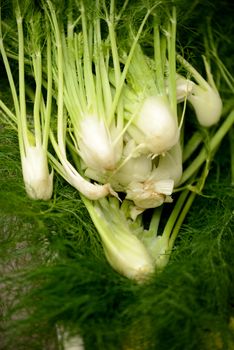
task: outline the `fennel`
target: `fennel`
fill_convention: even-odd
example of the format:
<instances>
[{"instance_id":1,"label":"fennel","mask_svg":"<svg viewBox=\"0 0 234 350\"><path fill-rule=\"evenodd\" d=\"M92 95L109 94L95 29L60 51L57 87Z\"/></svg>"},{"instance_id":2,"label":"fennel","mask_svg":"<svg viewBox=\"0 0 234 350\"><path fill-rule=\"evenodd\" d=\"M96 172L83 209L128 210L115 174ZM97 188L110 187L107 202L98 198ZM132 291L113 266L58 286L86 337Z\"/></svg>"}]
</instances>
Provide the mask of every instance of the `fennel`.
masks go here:
<instances>
[{"instance_id":1,"label":"fennel","mask_svg":"<svg viewBox=\"0 0 234 350\"><path fill-rule=\"evenodd\" d=\"M36 36L39 32L34 32L35 27L40 27L41 23L41 19L39 14L31 19L29 35L30 34L32 55L31 62L34 72L35 86L35 96L33 112L33 121L27 114L26 107L25 84L25 70L24 53L25 49L23 28L24 18L19 6L17 4L15 14L17 23L18 43L18 59L19 81L19 94L17 94L16 84L14 81L10 65L4 46L3 35L1 29L0 36L0 49L7 75L9 82L14 105L14 113L12 113L2 100L0 106L7 115L11 123L16 124L18 133L19 147L21 158L22 172L26 191L29 197L33 199L40 199L47 200L51 198L53 189L53 171L49 173L47 154L48 141L50 124L51 104L52 99L51 92L51 86L52 80L50 68L51 62L51 47L50 40L48 37L46 55L48 67L47 81L48 85L46 105L42 108L43 101L42 90L42 50L41 43ZM33 128L29 127L32 122Z\"/></svg>"}]
</instances>

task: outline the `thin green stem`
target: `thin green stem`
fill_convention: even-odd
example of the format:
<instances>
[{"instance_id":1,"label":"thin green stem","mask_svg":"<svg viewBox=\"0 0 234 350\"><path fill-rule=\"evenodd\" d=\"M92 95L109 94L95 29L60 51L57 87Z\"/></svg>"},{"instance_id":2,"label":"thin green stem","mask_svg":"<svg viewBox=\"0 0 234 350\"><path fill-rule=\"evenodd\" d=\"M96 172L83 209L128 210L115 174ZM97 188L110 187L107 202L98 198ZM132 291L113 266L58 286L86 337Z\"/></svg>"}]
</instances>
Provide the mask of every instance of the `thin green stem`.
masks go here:
<instances>
[{"instance_id":1,"label":"thin green stem","mask_svg":"<svg viewBox=\"0 0 234 350\"><path fill-rule=\"evenodd\" d=\"M212 154L217 148L217 147L228 132L232 126L234 122L234 110L232 110L228 116L226 118L213 137L211 138L209 150ZM188 167L184 170L180 183L180 185L186 182L199 168L206 160L207 158L207 151L205 145L200 152L199 154Z\"/></svg>"},{"instance_id":2,"label":"thin green stem","mask_svg":"<svg viewBox=\"0 0 234 350\"><path fill-rule=\"evenodd\" d=\"M211 27L210 23L209 22L207 27L208 29L208 35L204 38L207 55L211 54L214 58L216 61L218 67L222 76L226 82L231 91L234 92L234 78L233 76L228 70L219 57L219 56L217 52L217 46L215 43Z\"/></svg>"},{"instance_id":3,"label":"thin green stem","mask_svg":"<svg viewBox=\"0 0 234 350\"><path fill-rule=\"evenodd\" d=\"M138 30L137 34L134 39L133 43L130 50L123 70L121 76L118 86L116 88L114 99L112 105L111 113L110 114L110 118L112 119L116 110L122 91L125 81L126 77L132 57L133 57L134 51L138 42L143 29L146 22L150 14L154 7L158 6L156 5L150 10L148 10Z\"/></svg>"},{"instance_id":4,"label":"thin green stem","mask_svg":"<svg viewBox=\"0 0 234 350\"><path fill-rule=\"evenodd\" d=\"M88 108L87 103L84 85L83 73L76 69L77 62L74 53L75 49L80 50L77 47L77 37L69 38L66 44L66 38L63 32L63 41L62 39L63 46L63 50L64 58L63 62L64 84L64 101L70 117L72 121L74 127L77 132L79 131L80 119L84 114L88 112L87 109Z\"/></svg>"},{"instance_id":5,"label":"thin green stem","mask_svg":"<svg viewBox=\"0 0 234 350\"><path fill-rule=\"evenodd\" d=\"M111 46L112 55L114 68L115 80L115 86L119 86L121 79L121 74L120 63L117 45L115 29L115 1L111 0L110 7L110 15L108 20L107 18L107 22L109 31L109 35ZM124 121L123 108L123 104L120 98L119 98L116 106L117 108L117 125L120 130L122 129ZM112 109L110 109L109 120L110 124L114 115L113 113L112 115Z\"/></svg>"},{"instance_id":6,"label":"thin green stem","mask_svg":"<svg viewBox=\"0 0 234 350\"><path fill-rule=\"evenodd\" d=\"M48 1L49 8L52 22L54 29L55 40L57 49L57 67L58 71L57 72L58 85L57 108L57 130L58 144L61 149L64 154L65 152L65 146L64 123L65 125L64 117L63 94L64 87L63 74L63 58L62 45L60 32L58 22L57 20L55 11L50 1Z\"/></svg>"},{"instance_id":7,"label":"thin green stem","mask_svg":"<svg viewBox=\"0 0 234 350\"><path fill-rule=\"evenodd\" d=\"M1 114L7 124L9 124L17 133L17 118L15 116L8 107L4 104L2 100L0 100L0 108Z\"/></svg>"},{"instance_id":8,"label":"thin green stem","mask_svg":"<svg viewBox=\"0 0 234 350\"><path fill-rule=\"evenodd\" d=\"M196 196L196 195L201 193L203 188L204 188L205 182L207 178L209 171L209 167L210 159L208 159L205 165L202 173L196 185L193 189L192 193L190 193L188 199L187 199L185 204L181 211L174 227L171 233L169 241L169 251L171 251L173 247L176 238L184 221L187 214L191 207Z\"/></svg>"},{"instance_id":9,"label":"thin green stem","mask_svg":"<svg viewBox=\"0 0 234 350\"><path fill-rule=\"evenodd\" d=\"M205 79L201 76L193 66L180 55L178 54L177 53L176 57L179 63L191 74L200 86L206 89L208 85L208 84Z\"/></svg>"},{"instance_id":10,"label":"thin green stem","mask_svg":"<svg viewBox=\"0 0 234 350\"><path fill-rule=\"evenodd\" d=\"M52 154L48 152L48 158L50 161L51 165L56 172L61 176L68 182L69 182L69 180L67 176L63 166ZM55 143L54 142L53 147L55 146L56 148L57 144L55 138L51 137L51 141L52 139Z\"/></svg>"},{"instance_id":11,"label":"thin green stem","mask_svg":"<svg viewBox=\"0 0 234 350\"><path fill-rule=\"evenodd\" d=\"M234 185L234 127L233 125L229 132L230 149L231 166L231 183L233 187Z\"/></svg>"},{"instance_id":12,"label":"thin green stem","mask_svg":"<svg viewBox=\"0 0 234 350\"><path fill-rule=\"evenodd\" d=\"M173 7L172 12L172 17L170 18L169 29L169 33L167 37L168 47L168 51L169 73L169 97L172 110L176 117L177 112L177 108L176 89L176 47L175 49L176 43L176 9L177 8Z\"/></svg>"},{"instance_id":13,"label":"thin green stem","mask_svg":"<svg viewBox=\"0 0 234 350\"><path fill-rule=\"evenodd\" d=\"M84 53L81 53L83 49L81 47L81 36L75 32L73 40L73 49L75 52L75 65L77 77L77 81L79 86L78 88L79 94L79 100L80 110L85 110L87 104L85 92L84 74L83 70L82 55Z\"/></svg>"},{"instance_id":14,"label":"thin green stem","mask_svg":"<svg viewBox=\"0 0 234 350\"><path fill-rule=\"evenodd\" d=\"M14 104L16 119L16 123L18 124L18 120L20 119L20 110L18 96L17 94L15 85L11 70L7 56L3 43L2 33L0 33L0 49L3 60L7 75L10 86L12 96ZM19 145L21 154L23 154L24 150L23 142L21 138L19 138ZM18 129L19 132L21 132L21 126L18 125ZM0 28L1 30L1 25Z\"/></svg>"},{"instance_id":15,"label":"thin green stem","mask_svg":"<svg viewBox=\"0 0 234 350\"><path fill-rule=\"evenodd\" d=\"M34 74L36 85L33 114L34 120L35 145L40 146L42 142L42 135L41 131L40 112L41 98L42 78L42 69L41 54L39 51L35 53L35 57L33 59Z\"/></svg>"},{"instance_id":16,"label":"thin green stem","mask_svg":"<svg viewBox=\"0 0 234 350\"><path fill-rule=\"evenodd\" d=\"M191 192L184 206L174 227L169 240L169 251L171 251L173 247L174 243L175 240L177 236L187 214L196 196L196 194L195 192Z\"/></svg>"},{"instance_id":17,"label":"thin green stem","mask_svg":"<svg viewBox=\"0 0 234 350\"><path fill-rule=\"evenodd\" d=\"M116 16L115 23L117 24L120 19L121 19L122 15L124 12L126 8L129 1L130 0L125 0L123 5L121 9L117 15Z\"/></svg>"},{"instance_id":18,"label":"thin green stem","mask_svg":"<svg viewBox=\"0 0 234 350\"><path fill-rule=\"evenodd\" d=\"M197 131L196 131L189 140L185 146L183 150L183 162L184 162L189 159L194 152L195 152L198 147L202 142L203 139L201 133Z\"/></svg>"},{"instance_id":19,"label":"thin green stem","mask_svg":"<svg viewBox=\"0 0 234 350\"><path fill-rule=\"evenodd\" d=\"M216 61L218 65L220 72L225 81L232 93L234 93L234 79L232 75L228 70L221 60L220 59L220 58L215 56Z\"/></svg>"},{"instance_id":20,"label":"thin green stem","mask_svg":"<svg viewBox=\"0 0 234 350\"><path fill-rule=\"evenodd\" d=\"M18 122L19 132L19 138L21 138L22 136L24 148L25 146L24 152L26 152L26 150L29 146L29 141L27 135L27 121L26 110L25 89L25 84L24 63L24 45L23 24L23 19L20 14L17 14L17 18L18 38L18 53L19 61L18 59L19 65L19 97L20 113Z\"/></svg>"},{"instance_id":21,"label":"thin green stem","mask_svg":"<svg viewBox=\"0 0 234 350\"><path fill-rule=\"evenodd\" d=\"M13 124L17 125L17 119L16 117L11 111L5 104L1 99L0 101L0 108L6 113L7 117L11 120Z\"/></svg>"},{"instance_id":22,"label":"thin green stem","mask_svg":"<svg viewBox=\"0 0 234 350\"><path fill-rule=\"evenodd\" d=\"M102 96L104 105L105 115L105 119L108 121L111 108L112 101L112 97L107 67L106 68L105 60L103 52L103 44L101 36L100 18L96 18L95 29L95 34L96 38L97 50L96 64L98 67L98 71L100 75L100 78L102 90ZM96 5L97 9L100 5L99 4L99 0L96 1Z\"/></svg>"},{"instance_id":23,"label":"thin green stem","mask_svg":"<svg viewBox=\"0 0 234 350\"><path fill-rule=\"evenodd\" d=\"M6 51L7 58L8 56L9 58L14 60L18 62L18 54L13 53L7 50ZM24 58L24 63L29 66L31 65L31 60L25 57Z\"/></svg>"},{"instance_id":24,"label":"thin green stem","mask_svg":"<svg viewBox=\"0 0 234 350\"><path fill-rule=\"evenodd\" d=\"M207 79L208 82L211 87L216 91L217 91L217 89L212 75L210 65L208 61L204 55L202 57L205 68Z\"/></svg>"},{"instance_id":25,"label":"thin green stem","mask_svg":"<svg viewBox=\"0 0 234 350\"><path fill-rule=\"evenodd\" d=\"M114 17L115 19L115 13L114 8L115 10L114 0L111 0L110 7L110 14L108 19L107 20L108 27L109 31L109 36L111 44L112 55L114 68L115 76L115 83L117 87L120 81L121 75L120 63L117 46L115 30Z\"/></svg>"},{"instance_id":26,"label":"thin green stem","mask_svg":"<svg viewBox=\"0 0 234 350\"><path fill-rule=\"evenodd\" d=\"M152 233L152 237L153 237L157 236L158 230L159 225L163 207L161 206L162 207L155 208L151 219L149 229L148 231Z\"/></svg>"},{"instance_id":27,"label":"thin green stem","mask_svg":"<svg viewBox=\"0 0 234 350\"><path fill-rule=\"evenodd\" d=\"M164 95L165 95L165 91L164 74L164 68L162 60L161 44L159 28L159 24L157 23L155 18L154 29L154 57L156 73L156 84L158 91L159 94Z\"/></svg>"},{"instance_id":28,"label":"thin green stem","mask_svg":"<svg viewBox=\"0 0 234 350\"><path fill-rule=\"evenodd\" d=\"M83 62L85 89L86 90L87 104L88 108L91 108L91 112L97 113L97 104L95 90L95 84L93 75L92 70L92 60L90 51L92 47L93 43L91 41L92 36L91 35L92 30L89 31L90 35L88 35L87 21L86 16L85 7L83 1L81 1L81 10L80 8L81 14L82 27L83 39L83 50L84 48L83 57Z\"/></svg>"},{"instance_id":29,"label":"thin green stem","mask_svg":"<svg viewBox=\"0 0 234 350\"><path fill-rule=\"evenodd\" d=\"M44 123L43 132L43 149L47 151L48 145L49 134L50 128L50 124L52 105L52 97L53 93L52 88L52 60L51 53L52 49L51 44L51 38L49 33L47 36L47 86L47 90L46 106Z\"/></svg>"},{"instance_id":30,"label":"thin green stem","mask_svg":"<svg viewBox=\"0 0 234 350\"><path fill-rule=\"evenodd\" d=\"M182 192L176 202L176 203L164 228L162 236L163 236L169 240L171 233L178 217L183 207L189 193L189 190L185 189L187 190L182 191Z\"/></svg>"},{"instance_id":31,"label":"thin green stem","mask_svg":"<svg viewBox=\"0 0 234 350\"><path fill-rule=\"evenodd\" d=\"M104 103L103 86L102 76L100 66L100 61L103 60L102 50L100 36L100 21L97 17L94 23L94 54L95 72L95 76L96 80L95 81L96 88L97 108L99 117L103 119L104 120L106 120L106 116ZM98 9L99 5L99 1L97 0L96 0L96 6Z\"/></svg>"},{"instance_id":32,"label":"thin green stem","mask_svg":"<svg viewBox=\"0 0 234 350\"><path fill-rule=\"evenodd\" d=\"M160 46L161 58L163 70L165 67L167 59L166 55L167 47L167 40L165 36L161 36L160 41Z\"/></svg>"}]
</instances>

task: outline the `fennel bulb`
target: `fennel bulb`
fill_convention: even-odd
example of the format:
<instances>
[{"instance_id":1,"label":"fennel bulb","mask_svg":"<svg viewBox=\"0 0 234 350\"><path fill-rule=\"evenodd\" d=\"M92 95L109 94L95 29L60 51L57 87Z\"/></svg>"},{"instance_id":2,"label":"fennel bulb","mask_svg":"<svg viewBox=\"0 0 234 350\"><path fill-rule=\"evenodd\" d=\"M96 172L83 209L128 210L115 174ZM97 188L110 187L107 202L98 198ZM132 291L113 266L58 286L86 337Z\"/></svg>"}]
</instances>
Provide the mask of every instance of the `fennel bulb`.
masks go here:
<instances>
[{"instance_id":1,"label":"fennel bulb","mask_svg":"<svg viewBox=\"0 0 234 350\"><path fill-rule=\"evenodd\" d=\"M131 279L137 280L140 283L154 271L154 264L152 256L150 255L145 246L141 241L134 233L126 216L119 204L119 201L115 198L110 198L109 200L106 198L96 202L92 202L84 198L84 202L95 225L100 235L107 260L114 269L121 274Z\"/></svg>"},{"instance_id":2,"label":"fennel bulb","mask_svg":"<svg viewBox=\"0 0 234 350\"><path fill-rule=\"evenodd\" d=\"M142 134L142 142L148 151L153 153L154 155L158 155L164 153L172 147L178 142L179 136L179 129L178 129L176 116L174 116L169 104L165 96L153 96L147 97L144 101L137 117L134 122L135 125L139 130Z\"/></svg>"},{"instance_id":3,"label":"fennel bulb","mask_svg":"<svg viewBox=\"0 0 234 350\"><path fill-rule=\"evenodd\" d=\"M110 132L106 127L103 119L99 119L97 115L86 115L82 120L80 124L80 138L78 142L79 153L84 162L86 166L101 172L105 170L112 170L115 168L118 158L118 154L115 150L111 139Z\"/></svg>"},{"instance_id":4,"label":"fennel bulb","mask_svg":"<svg viewBox=\"0 0 234 350\"><path fill-rule=\"evenodd\" d=\"M53 190L53 171L49 174L48 164L47 157L47 152L42 147L38 146L29 146L26 150L25 155L22 155L22 170L25 187L27 193L30 198L34 199L38 199L47 200L51 198Z\"/></svg>"},{"instance_id":5,"label":"fennel bulb","mask_svg":"<svg viewBox=\"0 0 234 350\"><path fill-rule=\"evenodd\" d=\"M167 55L166 50L162 50L160 43L166 40L160 32L157 22L154 27L154 60L146 56L139 43L136 47L127 74L127 81L130 88L124 90L126 102L126 118L129 124L128 132L138 145L142 146L142 153L157 155L163 154L174 146L178 142L180 134L180 130L178 126L175 90L176 86L175 82L176 76L175 64L176 60L175 53L175 11L173 11L171 22L171 34L167 39ZM167 90L165 84L165 75L169 70L169 84Z\"/></svg>"},{"instance_id":6,"label":"fennel bulb","mask_svg":"<svg viewBox=\"0 0 234 350\"><path fill-rule=\"evenodd\" d=\"M179 77L177 86L177 91L189 86L188 91L185 95L193 107L195 111L196 116L200 125L206 127L210 127L217 123L220 119L222 113L223 105L220 95L217 89L211 73L210 67L204 56L203 58L205 66L208 81L205 80L194 67L181 56L177 54L177 59L188 72L194 79L196 83L189 81L183 77Z\"/></svg>"},{"instance_id":7,"label":"fennel bulb","mask_svg":"<svg viewBox=\"0 0 234 350\"><path fill-rule=\"evenodd\" d=\"M108 261L113 268L121 274L131 279L136 279L134 280L140 281L144 280L149 274L153 273L154 269L153 259L148 253L146 248L140 240L130 232L123 235L121 231L108 234L111 237L102 236L102 241L105 254Z\"/></svg>"},{"instance_id":8,"label":"fennel bulb","mask_svg":"<svg viewBox=\"0 0 234 350\"><path fill-rule=\"evenodd\" d=\"M151 171L152 167L152 162L150 158L145 155L141 155L137 157L133 157L122 162L124 163L116 173L112 176L111 181L113 183L113 187L117 189L119 185L120 186L120 190L124 190L128 185L130 183L133 181L140 182L144 181L149 175Z\"/></svg>"},{"instance_id":9,"label":"fennel bulb","mask_svg":"<svg viewBox=\"0 0 234 350\"><path fill-rule=\"evenodd\" d=\"M41 14L37 13L26 24L19 4L17 1L15 11L17 27L17 47L18 51L17 56L19 75L17 84L15 83L7 52L4 46L1 27L0 23L0 50L8 79L14 105L14 113L11 112L5 104L1 101L1 107L4 111L11 122L17 130L19 143L19 148L24 182L26 191L30 198L48 200L52 196L53 186L53 171L49 174L47 155L52 100L51 57L51 42L49 36L44 37L45 40L42 45L42 33L40 25ZM33 113L32 117L27 114L25 68L26 62L25 57L28 49L30 56L29 63L32 69L35 86L35 91L28 87L28 94L33 103ZM42 93L42 78L43 72L42 54L43 48L46 48L45 53L47 64L46 68L47 70L45 79L47 86L47 90L44 97ZM24 28L28 29L26 41L28 45L25 45Z\"/></svg>"},{"instance_id":10,"label":"fennel bulb","mask_svg":"<svg viewBox=\"0 0 234 350\"><path fill-rule=\"evenodd\" d=\"M198 121L201 125L205 127L209 127L217 123L220 119L222 111L223 104L219 94L217 90L214 89L210 86L208 84L206 88L198 86L199 85L194 84L191 92L188 96L188 100L194 108Z\"/></svg>"}]
</instances>

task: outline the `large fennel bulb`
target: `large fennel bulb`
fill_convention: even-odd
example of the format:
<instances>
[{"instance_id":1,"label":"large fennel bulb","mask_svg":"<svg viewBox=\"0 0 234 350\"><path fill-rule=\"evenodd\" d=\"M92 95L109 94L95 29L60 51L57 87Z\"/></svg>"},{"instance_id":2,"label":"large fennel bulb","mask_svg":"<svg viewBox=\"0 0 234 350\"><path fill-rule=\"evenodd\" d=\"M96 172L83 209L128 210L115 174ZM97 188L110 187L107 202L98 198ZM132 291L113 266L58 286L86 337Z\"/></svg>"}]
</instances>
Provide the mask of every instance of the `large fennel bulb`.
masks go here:
<instances>
[{"instance_id":1,"label":"large fennel bulb","mask_svg":"<svg viewBox=\"0 0 234 350\"><path fill-rule=\"evenodd\" d=\"M99 171L108 170L112 170L115 168L118 157L114 149L113 142L111 138L110 132L105 125L104 120L99 118L95 115L88 115L84 117L80 124L80 139L78 143L79 145L79 152L86 166Z\"/></svg>"},{"instance_id":2,"label":"large fennel bulb","mask_svg":"<svg viewBox=\"0 0 234 350\"><path fill-rule=\"evenodd\" d=\"M178 140L179 136L179 131L177 123L177 119L174 115L167 100L165 96L158 95L154 96L147 97L144 101L136 119L134 122L135 125L142 134L142 139L141 141L148 151L156 155L164 153L176 144Z\"/></svg>"},{"instance_id":3,"label":"large fennel bulb","mask_svg":"<svg viewBox=\"0 0 234 350\"><path fill-rule=\"evenodd\" d=\"M130 228L129 223L124 213L119 206L119 201L115 198L111 198L109 201L105 198L97 202L92 202L85 199L85 204L98 231L99 232L106 257L111 266L119 273L131 279L134 279L140 282L142 281L154 271L154 265L153 258L147 250L145 246Z\"/></svg>"}]
</instances>

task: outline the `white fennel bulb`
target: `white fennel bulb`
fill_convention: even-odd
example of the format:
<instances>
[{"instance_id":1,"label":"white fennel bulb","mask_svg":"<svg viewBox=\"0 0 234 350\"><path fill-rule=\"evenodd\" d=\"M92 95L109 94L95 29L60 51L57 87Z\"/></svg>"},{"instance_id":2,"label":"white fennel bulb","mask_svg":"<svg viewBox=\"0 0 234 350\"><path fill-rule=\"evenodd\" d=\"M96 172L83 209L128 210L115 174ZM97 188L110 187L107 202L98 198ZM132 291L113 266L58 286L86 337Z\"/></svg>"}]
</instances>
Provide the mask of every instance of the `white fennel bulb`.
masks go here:
<instances>
[{"instance_id":1,"label":"white fennel bulb","mask_svg":"<svg viewBox=\"0 0 234 350\"><path fill-rule=\"evenodd\" d=\"M218 91L213 88L207 84L207 87L205 88L198 85L194 84L191 93L188 97L188 100L192 105L195 111L198 121L201 125L205 127L209 127L217 123L221 116L223 104Z\"/></svg>"},{"instance_id":2,"label":"white fennel bulb","mask_svg":"<svg viewBox=\"0 0 234 350\"><path fill-rule=\"evenodd\" d=\"M177 118L173 113L167 100L165 96L151 96L146 98L139 112L138 116L134 122L135 126L140 130L143 135L143 143L150 153L151 152L156 155L162 154L168 150L176 144L178 140L179 136L179 129L177 123Z\"/></svg>"},{"instance_id":3,"label":"white fennel bulb","mask_svg":"<svg viewBox=\"0 0 234 350\"><path fill-rule=\"evenodd\" d=\"M113 178L122 186L125 187L131 182L133 181L137 182L141 182L145 180L149 175L151 171L152 167L152 162L150 158L145 155L141 155L141 156L127 160L126 162L115 175Z\"/></svg>"},{"instance_id":4,"label":"white fennel bulb","mask_svg":"<svg viewBox=\"0 0 234 350\"><path fill-rule=\"evenodd\" d=\"M84 117L80 124L80 136L78 144L79 148L79 152L86 166L93 169L101 171L108 170L112 170L115 168L118 157L115 151L109 130L106 127L104 121L100 119L95 115L88 115Z\"/></svg>"},{"instance_id":5,"label":"white fennel bulb","mask_svg":"<svg viewBox=\"0 0 234 350\"><path fill-rule=\"evenodd\" d=\"M205 127L209 127L217 123L221 116L223 106L221 98L216 86L212 75L210 66L205 57L203 57L207 78L207 82L194 67L181 56L177 54L177 59L184 67L194 79L195 83L189 81L181 76L177 80L177 89L189 84L189 92L186 97L193 107L197 117L198 121L201 125Z\"/></svg>"},{"instance_id":6,"label":"white fennel bulb","mask_svg":"<svg viewBox=\"0 0 234 350\"><path fill-rule=\"evenodd\" d=\"M153 259L142 242L130 230L125 216L119 208L116 210L115 206L109 204L104 210L97 206L92 206L86 202L87 208L101 237L104 250L107 260L114 269L121 274L131 279L135 279L139 282L143 281L148 275L154 271L154 266Z\"/></svg>"},{"instance_id":7,"label":"white fennel bulb","mask_svg":"<svg viewBox=\"0 0 234 350\"><path fill-rule=\"evenodd\" d=\"M154 267L153 260L144 245L137 237L132 234L125 234L123 235L119 232L118 234L114 233L107 239L102 237L103 245L106 257L112 267L121 274L131 279L134 279L140 281L154 271Z\"/></svg>"},{"instance_id":8,"label":"white fennel bulb","mask_svg":"<svg viewBox=\"0 0 234 350\"><path fill-rule=\"evenodd\" d=\"M27 193L30 198L35 199L48 200L51 198L53 189L53 172L49 173L47 158L47 152L40 146L29 146L26 150L26 154L22 156L22 170L25 187Z\"/></svg>"}]
</instances>

